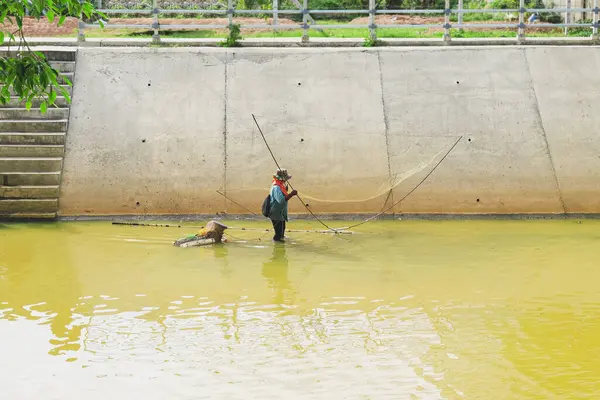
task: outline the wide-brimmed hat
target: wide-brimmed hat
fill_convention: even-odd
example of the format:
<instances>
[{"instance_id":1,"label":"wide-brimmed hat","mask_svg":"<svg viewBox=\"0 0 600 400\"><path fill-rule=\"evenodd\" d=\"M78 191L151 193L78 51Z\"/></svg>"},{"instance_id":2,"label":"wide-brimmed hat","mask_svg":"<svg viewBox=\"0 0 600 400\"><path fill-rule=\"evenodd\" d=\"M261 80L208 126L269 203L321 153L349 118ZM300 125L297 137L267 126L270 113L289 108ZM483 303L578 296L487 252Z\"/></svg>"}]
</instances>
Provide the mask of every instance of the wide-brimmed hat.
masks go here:
<instances>
[{"instance_id":1,"label":"wide-brimmed hat","mask_svg":"<svg viewBox=\"0 0 600 400\"><path fill-rule=\"evenodd\" d=\"M279 169L275 172L274 177L277 179L284 181L290 180L292 177L293 176L289 175L287 169L282 168L280 169Z\"/></svg>"}]
</instances>

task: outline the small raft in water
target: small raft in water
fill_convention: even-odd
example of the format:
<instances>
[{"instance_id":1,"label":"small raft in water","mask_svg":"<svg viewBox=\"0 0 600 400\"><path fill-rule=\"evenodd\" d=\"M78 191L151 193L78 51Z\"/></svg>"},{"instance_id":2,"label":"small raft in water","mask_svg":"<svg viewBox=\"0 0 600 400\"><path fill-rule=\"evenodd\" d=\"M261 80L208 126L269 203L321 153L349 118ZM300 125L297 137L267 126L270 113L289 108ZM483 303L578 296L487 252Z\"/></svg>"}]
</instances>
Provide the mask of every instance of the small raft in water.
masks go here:
<instances>
[{"instance_id":1,"label":"small raft in water","mask_svg":"<svg viewBox=\"0 0 600 400\"><path fill-rule=\"evenodd\" d=\"M183 238L176 240L172 245L179 247L191 247L208 245L217 243L226 242L226 240L223 236L224 231L228 227L215 221L211 221L197 234L189 235Z\"/></svg>"}]
</instances>

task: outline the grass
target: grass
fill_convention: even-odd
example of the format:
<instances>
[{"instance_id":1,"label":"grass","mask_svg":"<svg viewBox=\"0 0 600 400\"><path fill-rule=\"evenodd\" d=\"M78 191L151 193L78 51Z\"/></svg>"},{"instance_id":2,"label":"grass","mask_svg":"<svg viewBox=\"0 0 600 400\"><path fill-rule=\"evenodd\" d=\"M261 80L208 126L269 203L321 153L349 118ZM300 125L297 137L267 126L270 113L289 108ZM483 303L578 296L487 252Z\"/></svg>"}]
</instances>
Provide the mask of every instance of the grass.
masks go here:
<instances>
[{"instance_id":1,"label":"grass","mask_svg":"<svg viewBox=\"0 0 600 400\"><path fill-rule=\"evenodd\" d=\"M443 33L417 28L400 28L396 29L386 28L379 28L376 36L381 39L402 39L441 38ZM152 38L152 31L138 31L127 29L116 29L112 30L87 30L85 34L89 38ZM516 30L500 29L481 31L474 31L451 29L451 37L456 38L511 38L516 36ZM160 35L164 38L186 38L190 39L205 38L222 39L227 37L227 32L223 30L197 30L195 31L161 31ZM368 29L342 29L330 30L326 29L322 32L311 30L308 35L313 38L365 38L369 34ZM303 30L286 30L277 32L273 31L257 32L246 34L242 31L242 38L298 38L302 36ZM564 37L562 28L551 32L527 32L527 37ZM575 31L570 31L567 37L589 37L592 29L580 29ZM76 35L67 35L71 37Z\"/></svg>"},{"instance_id":2,"label":"grass","mask_svg":"<svg viewBox=\"0 0 600 400\"><path fill-rule=\"evenodd\" d=\"M377 28L377 37L381 39L391 38L406 39L441 38L443 34L441 29L434 30L425 28L387 28ZM141 29L86 29L85 36L91 38L148 38L152 37L152 31ZM161 30L160 35L165 38L181 38L196 39L200 38L221 39L228 37L228 29L206 29L204 30ZM516 29L497 28L499 29L473 30L465 29L461 31L455 29L451 29L451 36L455 38L510 38L515 37L517 33ZM363 39L368 36L370 30L361 28L344 28L338 29L309 30L309 36L315 38L358 38ZM302 36L304 30L298 29L285 29L283 30L241 31L242 38L298 38ZM562 28L558 28L552 31L532 31L526 32L528 37L565 37ZM464 22L479 21L497 21L499 14L465 14ZM591 28L571 28L568 37L587 37L591 35ZM346 23L336 20L319 20L319 25Z\"/></svg>"}]
</instances>

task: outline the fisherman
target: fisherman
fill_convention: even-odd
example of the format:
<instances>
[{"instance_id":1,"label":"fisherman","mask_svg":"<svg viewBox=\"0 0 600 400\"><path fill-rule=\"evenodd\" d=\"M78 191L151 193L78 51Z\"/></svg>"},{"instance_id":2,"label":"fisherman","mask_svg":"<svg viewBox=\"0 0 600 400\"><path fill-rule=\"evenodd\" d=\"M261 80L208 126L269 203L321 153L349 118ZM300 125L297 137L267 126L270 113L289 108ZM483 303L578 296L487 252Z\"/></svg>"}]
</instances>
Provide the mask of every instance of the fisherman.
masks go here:
<instances>
[{"instance_id":1,"label":"fisherman","mask_svg":"<svg viewBox=\"0 0 600 400\"><path fill-rule=\"evenodd\" d=\"M273 182L270 193L270 209L269 218L271 219L275 233L273 240L279 242L284 242L286 223L288 220L288 201L299 193L295 190L289 193L287 182L293 177L288 174L287 169L282 168L277 170L273 177Z\"/></svg>"}]
</instances>

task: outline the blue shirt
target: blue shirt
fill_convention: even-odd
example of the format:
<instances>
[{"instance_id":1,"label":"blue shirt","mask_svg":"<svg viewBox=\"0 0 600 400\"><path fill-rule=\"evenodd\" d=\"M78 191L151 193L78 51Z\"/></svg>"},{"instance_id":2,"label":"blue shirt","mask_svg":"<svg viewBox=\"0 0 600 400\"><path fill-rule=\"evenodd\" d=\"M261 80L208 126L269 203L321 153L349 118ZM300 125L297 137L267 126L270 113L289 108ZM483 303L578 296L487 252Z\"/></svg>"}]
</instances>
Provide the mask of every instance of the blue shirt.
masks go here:
<instances>
[{"instance_id":1,"label":"blue shirt","mask_svg":"<svg viewBox=\"0 0 600 400\"><path fill-rule=\"evenodd\" d=\"M271 187L270 196L271 201L270 204L270 219L277 221L288 221L288 204L282 191L276 184Z\"/></svg>"}]
</instances>

